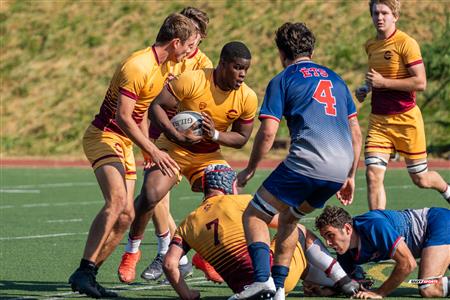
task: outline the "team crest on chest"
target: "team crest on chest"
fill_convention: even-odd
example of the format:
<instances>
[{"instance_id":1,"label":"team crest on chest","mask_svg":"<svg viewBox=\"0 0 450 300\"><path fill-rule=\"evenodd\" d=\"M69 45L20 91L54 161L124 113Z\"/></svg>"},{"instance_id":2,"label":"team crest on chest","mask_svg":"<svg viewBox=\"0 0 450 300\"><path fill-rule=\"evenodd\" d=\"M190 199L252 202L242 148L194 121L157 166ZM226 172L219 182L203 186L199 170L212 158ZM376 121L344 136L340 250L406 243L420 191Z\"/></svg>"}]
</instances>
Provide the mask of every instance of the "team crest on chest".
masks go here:
<instances>
[{"instance_id":1,"label":"team crest on chest","mask_svg":"<svg viewBox=\"0 0 450 300\"><path fill-rule=\"evenodd\" d=\"M200 102L199 104L199 108L200 110L204 110L207 106L208 105L204 102Z\"/></svg>"},{"instance_id":2,"label":"team crest on chest","mask_svg":"<svg viewBox=\"0 0 450 300\"><path fill-rule=\"evenodd\" d=\"M387 50L389 51L385 51L384 56L384 57L386 60L390 60L391 59L393 55L391 51Z\"/></svg>"},{"instance_id":3,"label":"team crest on chest","mask_svg":"<svg viewBox=\"0 0 450 300\"><path fill-rule=\"evenodd\" d=\"M238 112L234 109L230 109L226 114L227 119L231 120L235 120L238 116Z\"/></svg>"}]
</instances>

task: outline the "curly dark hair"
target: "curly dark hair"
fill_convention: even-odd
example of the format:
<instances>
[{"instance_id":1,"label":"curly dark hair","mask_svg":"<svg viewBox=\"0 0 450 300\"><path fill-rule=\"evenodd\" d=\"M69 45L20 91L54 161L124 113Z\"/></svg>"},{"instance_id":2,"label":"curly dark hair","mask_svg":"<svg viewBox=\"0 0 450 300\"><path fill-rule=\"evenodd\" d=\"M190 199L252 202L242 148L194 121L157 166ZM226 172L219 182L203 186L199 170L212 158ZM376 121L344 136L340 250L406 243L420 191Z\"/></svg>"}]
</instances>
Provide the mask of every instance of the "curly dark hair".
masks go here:
<instances>
[{"instance_id":1,"label":"curly dark hair","mask_svg":"<svg viewBox=\"0 0 450 300\"><path fill-rule=\"evenodd\" d=\"M352 217L347 211L342 208L334 206L326 206L322 212L315 220L315 227L319 230L323 228L328 225L339 229L342 229L346 223L352 224Z\"/></svg>"},{"instance_id":2,"label":"curly dark hair","mask_svg":"<svg viewBox=\"0 0 450 300\"><path fill-rule=\"evenodd\" d=\"M231 62L235 61L236 58L241 58L250 60L251 58L251 53L247 46L243 43L239 41L232 41L224 45L221 51L220 55L220 59L226 62Z\"/></svg>"},{"instance_id":3,"label":"curly dark hair","mask_svg":"<svg viewBox=\"0 0 450 300\"><path fill-rule=\"evenodd\" d=\"M299 57L307 56L311 58L314 48L315 42L315 38L313 33L307 27L304 23L293 23L287 22L277 29L276 34L275 41L278 48L280 50L284 53L289 60L293 60Z\"/></svg>"},{"instance_id":4,"label":"curly dark hair","mask_svg":"<svg viewBox=\"0 0 450 300\"><path fill-rule=\"evenodd\" d=\"M209 18L207 14L203 11L194 7L186 7L179 13L187 17L193 21L198 27L199 32L202 38L206 38L207 36L207 27L209 23Z\"/></svg>"}]
</instances>

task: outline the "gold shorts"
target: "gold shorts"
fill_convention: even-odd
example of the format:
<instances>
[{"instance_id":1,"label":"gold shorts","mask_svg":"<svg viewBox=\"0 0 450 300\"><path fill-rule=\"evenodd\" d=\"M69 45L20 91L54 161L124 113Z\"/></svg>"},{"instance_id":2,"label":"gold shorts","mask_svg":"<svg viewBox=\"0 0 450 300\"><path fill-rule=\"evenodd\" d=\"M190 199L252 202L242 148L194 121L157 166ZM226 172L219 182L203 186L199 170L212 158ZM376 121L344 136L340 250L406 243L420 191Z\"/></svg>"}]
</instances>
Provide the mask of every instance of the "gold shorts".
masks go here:
<instances>
[{"instance_id":1,"label":"gold shorts","mask_svg":"<svg viewBox=\"0 0 450 300\"><path fill-rule=\"evenodd\" d=\"M368 153L374 152L392 154L396 151L401 155L409 159L422 159L427 157L425 135L423 119L419 108L417 106L403 113L391 115L378 115L370 114L369 125L365 145L365 152Z\"/></svg>"},{"instance_id":2,"label":"gold shorts","mask_svg":"<svg viewBox=\"0 0 450 300\"><path fill-rule=\"evenodd\" d=\"M223 164L228 165L228 164L221 154L220 150L210 153L195 153L191 152L172 142L163 136L161 136L155 143L157 147L161 150L166 151L177 163L181 170L181 174L190 182L191 186L195 181L203 176L203 172L206 167L211 164Z\"/></svg>"},{"instance_id":3,"label":"gold shorts","mask_svg":"<svg viewBox=\"0 0 450 300\"><path fill-rule=\"evenodd\" d=\"M83 145L84 153L95 171L99 167L111 163L122 163L125 169L125 178L129 180L136 180L136 166L133 152L132 141L129 139L112 132L103 131L99 129L91 124L87 129L83 137Z\"/></svg>"},{"instance_id":4,"label":"gold shorts","mask_svg":"<svg viewBox=\"0 0 450 300\"><path fill-rule=\"evenodd\" d=\"M302 246L298 241L289 268L289 272L284 284L285 288L285 292L288 293L292 291L296 286L300 279L302 274L307 267L307 263ZM274 253L275 250L275 240L272 240L270 248Z\"/></svg>"}]
</instances>

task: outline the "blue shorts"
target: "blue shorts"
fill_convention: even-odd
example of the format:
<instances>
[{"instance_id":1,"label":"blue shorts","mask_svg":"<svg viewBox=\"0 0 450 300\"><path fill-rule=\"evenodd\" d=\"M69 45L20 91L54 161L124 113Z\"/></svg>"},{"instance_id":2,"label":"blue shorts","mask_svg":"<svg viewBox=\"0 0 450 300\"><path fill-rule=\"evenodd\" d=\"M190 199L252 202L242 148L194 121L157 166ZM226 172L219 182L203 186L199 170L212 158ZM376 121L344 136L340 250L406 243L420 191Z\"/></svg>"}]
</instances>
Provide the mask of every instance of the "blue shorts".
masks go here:
<instances>
[{"instance_id":1,"label":"blue shorts","mask_svg":"<svg viewBox=\"0 0 450 300\"><path fill-rule=\"evenodd\" d=\"M428 223L424 241L423 248L431 246L450 245L450 210L443 208L436 208L434 207L429 210L427 215Z\"/></svg>"},{"instance_id":2,"label":"blue shorts","mask_svg":"<svg viewBox=\"0 0 450 300\"><path fill-rule=\"evenodd\" d=\"M314 208L322 208L327 200L340 190L343 184L335 182L317 179L305 176L291 170L282 162L269 176L263 183L263 187L279 200L292 207L298 208L305 201Z\"/></svg>"}]
</instances>

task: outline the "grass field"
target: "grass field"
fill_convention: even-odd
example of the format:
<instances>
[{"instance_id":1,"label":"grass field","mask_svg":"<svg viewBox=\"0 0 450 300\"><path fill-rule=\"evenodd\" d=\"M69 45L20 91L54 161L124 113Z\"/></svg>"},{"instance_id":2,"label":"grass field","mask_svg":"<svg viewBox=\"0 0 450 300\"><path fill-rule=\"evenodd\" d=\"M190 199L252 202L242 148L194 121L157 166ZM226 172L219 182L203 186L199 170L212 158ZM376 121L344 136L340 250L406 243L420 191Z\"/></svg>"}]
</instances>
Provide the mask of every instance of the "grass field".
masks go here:
<instances>
[{"instance_id":1,"label":"grass field","mask_svg":"<svg viewBox=\"0 0 450 300\"><path fill-rule=\"evenodd\" d=\"M2 168L0 177L0 299L28 298L41 299L78 298L82 296L72 293L66 281L79 262L91 221L102 205L103 201L91 169L12 169ZM426 206L446 206L440 195L433 191L419 189L413 186L405 170L389 170L386 179L389 209L418 208ZM119 293L121 297L129 299L176 299L176 293L169 287L156 284L149 284L139 279L135 285L123 285L117 280L116 271L124 245L124 241L99 271L98 281ZM172 193L172 212L178 222L201 201L201 195L190 193L187 183L183 181ZM188 281L190 285L200 290L203 299L224 299L231 295L231 290L224 285L214 285L204 280L201 272L195 271L193 277ZM357 195L354 205L349 209L353 214L367 211L364 175L361 170L357 177ZM138 266L138 274L151 260L155 254L156 245L150 224L143 245L143 257ZM378 280L383 280L392 268L391 264L366 265L366 271ZM391 297L419 297L412 285L405 283ZM247 192L254 192L269 171L260 171L247 188ZM301 285L291 295L292 299L299 299L303 296ZM303 220L304 224L312 228L314 213ZM450 169L439 171L446 179L450 179ZM338 204L334 198L329 204Z\"/></svg>"}]
</instances>

